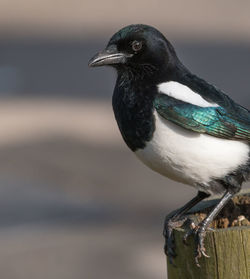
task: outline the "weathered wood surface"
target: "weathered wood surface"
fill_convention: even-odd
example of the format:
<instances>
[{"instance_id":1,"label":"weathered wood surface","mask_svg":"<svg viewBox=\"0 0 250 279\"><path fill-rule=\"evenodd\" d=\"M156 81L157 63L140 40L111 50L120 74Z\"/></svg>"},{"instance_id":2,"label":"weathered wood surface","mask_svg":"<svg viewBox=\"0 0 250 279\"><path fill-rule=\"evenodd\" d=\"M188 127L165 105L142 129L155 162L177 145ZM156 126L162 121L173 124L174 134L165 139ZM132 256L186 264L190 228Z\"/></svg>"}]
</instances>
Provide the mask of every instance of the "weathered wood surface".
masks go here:
<instances>
[{"instance_id":1,"label":"weathered wood surface","mask_svg":"<svg viewBox=\"0 0 250 279\"><path fill-rule=\"evenodd\" d=\"M221 229L217 229L213 231L208 231L205 240L206 253L211 257L209 258L201 258L199 261L201 267L200 268L195 265L194 256L194 244L193 237L188 238L188 246L184 245L182 240L184 233L184 229L176 229L174 232L177 256L174 260L175 266L170 264L167 259L168 273L168 279L250 279L250 226L238 226Z\"/></svg>"}]
</instances>

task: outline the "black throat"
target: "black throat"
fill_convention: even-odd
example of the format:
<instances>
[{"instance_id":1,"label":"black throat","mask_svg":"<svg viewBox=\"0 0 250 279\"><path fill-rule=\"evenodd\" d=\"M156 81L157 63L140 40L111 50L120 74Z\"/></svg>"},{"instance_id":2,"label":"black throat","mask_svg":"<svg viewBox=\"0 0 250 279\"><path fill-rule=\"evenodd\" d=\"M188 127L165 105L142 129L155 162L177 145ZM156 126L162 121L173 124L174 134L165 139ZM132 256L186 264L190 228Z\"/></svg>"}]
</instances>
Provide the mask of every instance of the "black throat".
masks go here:
<instances>
[{"instance_id":1,"label":"black throat","mask_svg":"<svg viewBox=\"0 0 250 279\"><path fill-rule=\"evenodd\" d=\"M127 70L121 73L118 72L118 76L115 87L112 101L115 117L124 140L128 146L132 151L136 151L138 149L143 149L148 141L152 138L155 127L153 112L153 103L155 96L157 93L157 89L153 82L149 80L135 76Z\"/></svg>"}]
</instances>

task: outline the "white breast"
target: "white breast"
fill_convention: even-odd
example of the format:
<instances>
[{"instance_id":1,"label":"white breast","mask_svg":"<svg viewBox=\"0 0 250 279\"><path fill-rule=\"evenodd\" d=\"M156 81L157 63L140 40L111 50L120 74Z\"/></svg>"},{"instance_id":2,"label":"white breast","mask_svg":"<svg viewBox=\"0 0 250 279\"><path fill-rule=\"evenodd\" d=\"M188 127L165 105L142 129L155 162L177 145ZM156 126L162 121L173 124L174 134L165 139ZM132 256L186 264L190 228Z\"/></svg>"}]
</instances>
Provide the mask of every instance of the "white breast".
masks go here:
<instances>
[{"instance_id":1,"label":"white breast","mask_svg":"<svg viewBox=\"0 0 250 279\"><path fill-rule=\"evenodd\" d=\"M156 129L151 141L147 143L145 148L135 152L138 158L155 171L174 180L194 186L198 183L206 183L210 181L214 178L221 178L233 171L242 164L246 163L248 159L249 149L248 145L244 142L217 138L205 134L201 134L189 131L170 122L164 119L154 111Z\"/></svg>"}]
</instances>

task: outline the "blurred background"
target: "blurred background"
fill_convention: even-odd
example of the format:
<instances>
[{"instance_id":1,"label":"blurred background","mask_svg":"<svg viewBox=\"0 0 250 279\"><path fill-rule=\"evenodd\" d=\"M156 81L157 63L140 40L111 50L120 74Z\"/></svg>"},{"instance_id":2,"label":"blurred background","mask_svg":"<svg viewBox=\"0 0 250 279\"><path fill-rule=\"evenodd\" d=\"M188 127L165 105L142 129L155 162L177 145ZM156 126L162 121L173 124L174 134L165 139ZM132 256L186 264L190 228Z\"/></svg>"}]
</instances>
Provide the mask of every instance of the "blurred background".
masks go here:
<instances>
[{"instance_id":1,"label":"blurred background","mask_svg":"<svg viewBox=\"0 0 250 279\"><path fill-rule=\"evenodd\" d=\"M159 28L174 45L180 58L190 70L213 83L246 107L250 108L250 19L249 15L250 1L220 1L129 1L107 0L102 2L83 0L30 0L14 1L0 0L0 194L0 269L1 279L16 279L39 278L58 279L78 278L161 279L166 278L165 258L163 252L162 226L165 215L185 202L195 195L195 190L162 177L143 166L126 147L122 140L113 117L111 98L116 75L110 68L90 69L86 66L89 59L105 46L112 34L122 27L132 23L145 23Z\"/></svg>"}]
</instances>

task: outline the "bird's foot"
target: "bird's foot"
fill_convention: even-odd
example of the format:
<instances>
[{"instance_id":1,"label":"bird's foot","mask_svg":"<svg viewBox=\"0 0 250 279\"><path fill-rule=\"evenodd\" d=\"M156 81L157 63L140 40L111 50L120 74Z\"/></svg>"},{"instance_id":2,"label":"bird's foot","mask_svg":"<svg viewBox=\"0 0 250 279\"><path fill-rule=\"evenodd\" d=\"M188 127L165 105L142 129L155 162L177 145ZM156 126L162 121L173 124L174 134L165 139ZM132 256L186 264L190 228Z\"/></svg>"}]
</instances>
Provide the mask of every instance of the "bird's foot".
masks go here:
<instances>
[{"instance_id":1,"label":"bird's foot","mask_svg":"<svg viewBox=\"0 0 250 279\"><path fill-rule=\"evenodd\" d=\"M175 217L169 217L167 216L165 220L163 233L165 240L164 251L166 255L167 257L168 255L169 261L172 265L173 263L173 258L177 257L176 256L175 249L175 243L173 230L182 226L187 219L186 217L179 219Z\"/></svg>"},{"instance_id":2,"label":"bird's foot","mask_svg":"<svg viewBox=\"0 0 250 279\"><path fill-rule=\"evenodd\" d=\"M183 238L183 239L184 244L187 244L187 238L192 235L194 235L195 247L195 252L194 250L195 256L195 262L198 267L200 267L199 260L202 256L203 256L207 258L211 257L206 254L206 250L204 245L204 241L206 233L206 229L205 225L201 222L198 226L195 226L193 222L191 225L191 229L186 232Z\"/></svg>"}]
</instances>

